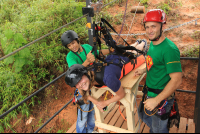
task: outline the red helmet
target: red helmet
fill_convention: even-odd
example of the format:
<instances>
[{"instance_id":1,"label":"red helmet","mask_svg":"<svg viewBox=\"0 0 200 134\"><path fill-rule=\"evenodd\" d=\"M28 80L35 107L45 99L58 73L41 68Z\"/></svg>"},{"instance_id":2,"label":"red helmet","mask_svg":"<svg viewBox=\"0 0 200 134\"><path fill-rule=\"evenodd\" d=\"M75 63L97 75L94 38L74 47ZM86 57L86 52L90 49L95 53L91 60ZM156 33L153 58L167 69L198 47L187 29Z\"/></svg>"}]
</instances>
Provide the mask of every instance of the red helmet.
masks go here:
<instances>
[{"instance_id":1,"label":"red helmet","mask_svg":"<svg viewBox=\"0 0 200 134\"><path fill-rule=\"evenodd\" d=\"M150 21L160 22L165 24L166 22L166 15L164 11L160 9L153 9L149 11L148 11L145 16L143 22L144 23Z\"/></svg>"}]
</instances>

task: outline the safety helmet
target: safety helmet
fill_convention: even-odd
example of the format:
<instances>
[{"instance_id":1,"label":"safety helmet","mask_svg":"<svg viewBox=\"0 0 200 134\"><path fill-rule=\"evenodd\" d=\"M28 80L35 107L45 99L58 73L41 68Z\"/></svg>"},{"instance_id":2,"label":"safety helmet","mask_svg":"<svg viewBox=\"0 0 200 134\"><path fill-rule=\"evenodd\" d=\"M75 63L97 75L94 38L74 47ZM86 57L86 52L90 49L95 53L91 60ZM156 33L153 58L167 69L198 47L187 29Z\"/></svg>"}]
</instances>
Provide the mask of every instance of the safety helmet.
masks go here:
<instances>
[{"instance_id":1,"label":"safety helmet","mask_svg":"<svg viewBox=\"0 0 200 134\"><path fill-rule=\"evenodd\" d=\"M165 24L166 22L166 15L164 11L160 9L153 9L149 11L148 11L145 16L143 20L143 23L150 21L160 22Z\"/></svg>"},{"instance_id":2,"label":"safety helmet","mask_svg":"<svg viewBox=\"0 0 200 134\"><path fill-rule=\"evenodd\" d=\"M85 74L89 79L87 68L85 67L81 64L75 64L71 66L67 71L65 76L65 80L66 84L70 85L71 87L75 87L75 85L83 78L81 77Z\"/></svg>"},{"instance_id":3,"label":"safety helmet","mask_svg":"<svg viewBox=\"0 0 200 134\"><path fill-rule=\"evenodd\" d=\"M78 40L78 36L77 33L72 30L67 30L69 31L66 31L62 34L61 39L62 45L66 47L67 47L68 44L72 42L72 41L76 39L77 40Z\"/></svg>"}]
</instances>

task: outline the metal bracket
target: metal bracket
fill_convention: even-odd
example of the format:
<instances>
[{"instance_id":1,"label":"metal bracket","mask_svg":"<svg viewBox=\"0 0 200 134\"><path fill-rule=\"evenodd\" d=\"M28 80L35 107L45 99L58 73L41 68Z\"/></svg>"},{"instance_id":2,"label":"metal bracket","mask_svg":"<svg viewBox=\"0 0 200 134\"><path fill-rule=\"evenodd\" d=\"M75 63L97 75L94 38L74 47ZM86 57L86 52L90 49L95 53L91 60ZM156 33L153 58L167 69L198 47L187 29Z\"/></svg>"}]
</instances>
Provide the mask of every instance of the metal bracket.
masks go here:
<instances>
[{"instance_id":1,"label":"metal bracket","mask_svg":"<svg viewBox=\"0 0 200 134\"><path fill-rule=\"evenodd\" d=\"M94 17L94 8L89 6L87 7L83 7L82 10L83 15L85 15L85 14L89 13L89 17Z\"/></svg>"}]
</instances>

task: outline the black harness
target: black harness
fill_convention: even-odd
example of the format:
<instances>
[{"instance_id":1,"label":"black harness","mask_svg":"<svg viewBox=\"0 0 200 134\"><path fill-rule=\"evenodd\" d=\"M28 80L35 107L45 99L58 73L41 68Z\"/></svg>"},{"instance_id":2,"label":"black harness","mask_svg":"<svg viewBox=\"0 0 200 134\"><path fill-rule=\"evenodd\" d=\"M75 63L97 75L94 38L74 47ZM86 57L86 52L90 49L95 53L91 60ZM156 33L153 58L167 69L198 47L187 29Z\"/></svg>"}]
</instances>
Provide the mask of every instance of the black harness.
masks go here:
<instances>
[{"instance_id":1,"label":"black harness","mask_svg":"<svg viewBox=\"0 0 200 134\"><path fill-rule=\"evenodd\" d=\"M92 52L94 51L95 55L95 56L100 62L95 63L95 62L93 63L95 74L95 80L101 85L105 85L103 81L104 72L105 66L107 66L110 64L114 64L118 66L120 66L118 62L118 64L111 62L113 61L109 62L105 61L105 57L100 57L97 53L97 44L99 47L101 51L101 36L102 34L104 38L102 38L106 43L110 50L112 47L115 51L115 52L111 54L125 57L128 57L131 62L131 65L132 63L134 68L137 62L136 58L138 57L138 53L137 55L130 52L126 52L126 50L134 50L144 55L146 54L143 51L139 50L132 46L131 46L121 37L127 46L120 45L116 45L116 44L111 35L107 27L107 26L111 28L114 32L118 34L115 30L105 19L101 18L100 28L98 28L97 23L96 25L94 21L93 24L93 44L94 44ZM119 62L120 62L124 65L128 63L124 62L119 56ZM125 74L125 70L123 68L123 74Z\"/></svg>"}]
</instances>

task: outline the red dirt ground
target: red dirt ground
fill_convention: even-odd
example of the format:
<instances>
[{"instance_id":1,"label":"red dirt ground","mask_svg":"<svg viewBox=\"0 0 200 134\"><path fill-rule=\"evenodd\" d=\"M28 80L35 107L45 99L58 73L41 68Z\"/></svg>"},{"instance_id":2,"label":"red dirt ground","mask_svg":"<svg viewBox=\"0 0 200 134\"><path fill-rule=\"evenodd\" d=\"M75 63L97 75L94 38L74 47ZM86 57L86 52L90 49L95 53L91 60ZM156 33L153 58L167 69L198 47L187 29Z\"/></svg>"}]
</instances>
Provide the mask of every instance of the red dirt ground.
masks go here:
<instances>
[{"instance_id":1,"label":"red dirt ground","mask_svg":"<svg viewBox=\"0 0 200 134\"><path fill-rule=\"evenodd\" d=\"M47 94L47 96L43 97L42 103L39 105L35 105L32 109L32 113L30 117L34 118L30 124L26 125L28 119L24 118L20 119L22 115L18 114L18 119L13 120L11 124L12 124L14 130L18 133L27 133L34 132L44 123L66 104L73 96L74 89L73 89L66 85L64 81L64 77L63 77L55 83L53 92L49 93L48 90L50 87L46 88L43 95ZM200 4L199 0L171 0L169 4L173 7L172 11L167 16L167 28L188 22L197 18L200 16ZM190 24L165 32L165 36L172 40L179 48L181 53L192 46L200 44L199 40L192 38L192 35L194 35L194 32L200 30L200 22L199 20L196 26L194 22ZM76 114L76 108L71 102L67 107L45 126L40 132L45 133L52 132L50 133L62 132L66 132L70 128L72 124L76 122L77 115ZM196 91L198 65L198 61L181 60L182 67L183 73L183 81L179 89L186 90ZM194 119L195 94L193 93L176 92L176 98L179 106L180 114L183 117ZM126 23L124 27L122 32L123 34L128 33L134 14L129 12L132 6L138 6L138 1L135 2L131 0L128 0L128 6L126 16ZM133 23L130 33L143 33L145 32L142 24L142 20L145 14L136 14ZM120 5L117 4L111 7L106 10L114 16L121 13L123 15L125 7L125 2ZM149 0L147 10L155 8L159 5L160 2L166 2L163 0L159 0L155 1L153 0ZM128 43L134 43L138 39L148 38L145 36L137 36L136 38L132 37L128 37ZM121 24L119 25L113 25L117 32L120 32L121 28ZM145 77L140 84L143 85L145 81ZM4 132L12 132L9 128ZM179 6L181 2L182 6ZM124 35L123 38L126 38Z\"/></svg>"}]
</instances>

